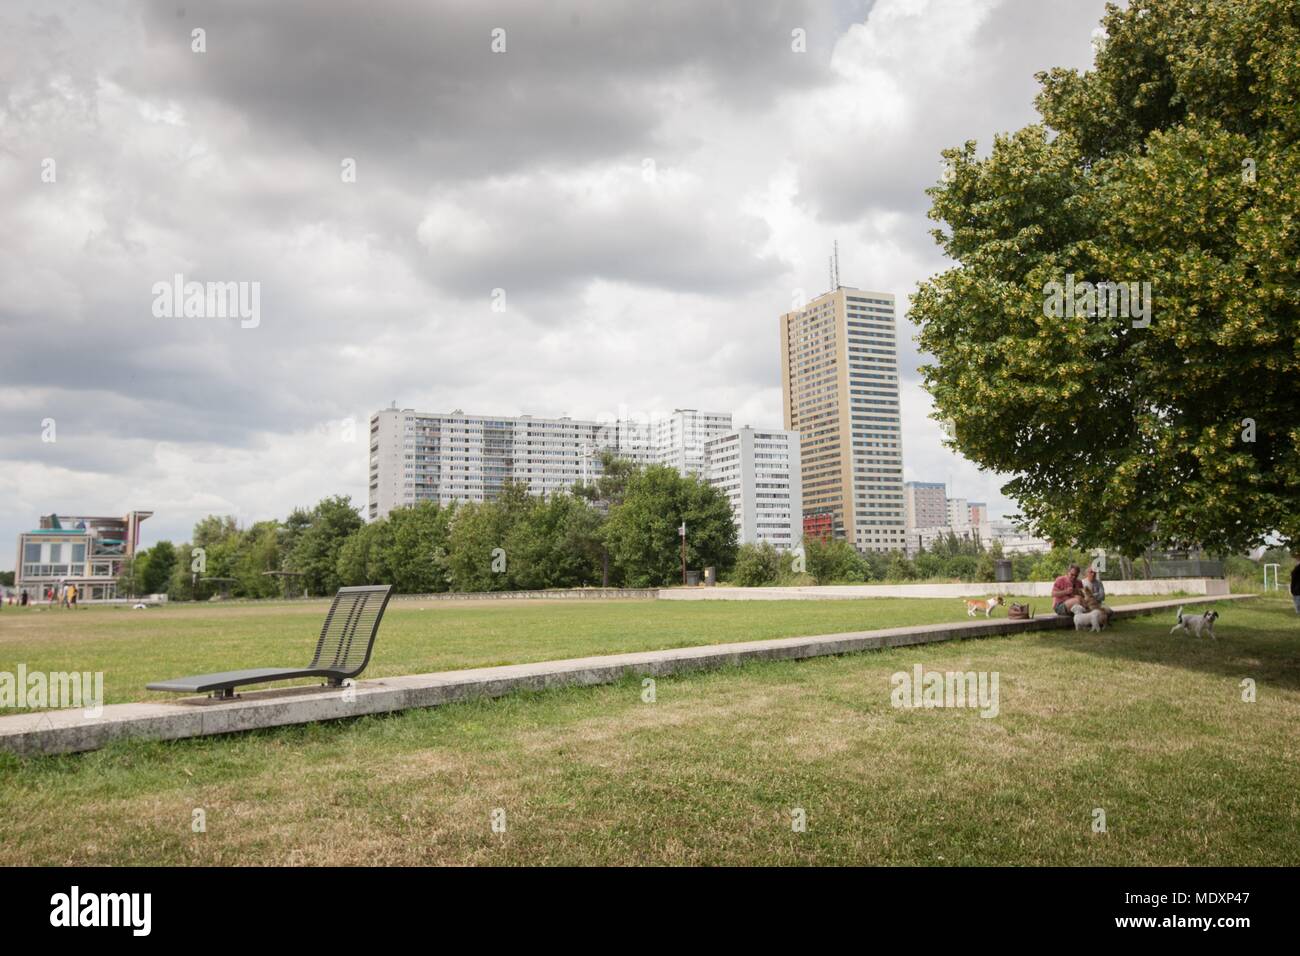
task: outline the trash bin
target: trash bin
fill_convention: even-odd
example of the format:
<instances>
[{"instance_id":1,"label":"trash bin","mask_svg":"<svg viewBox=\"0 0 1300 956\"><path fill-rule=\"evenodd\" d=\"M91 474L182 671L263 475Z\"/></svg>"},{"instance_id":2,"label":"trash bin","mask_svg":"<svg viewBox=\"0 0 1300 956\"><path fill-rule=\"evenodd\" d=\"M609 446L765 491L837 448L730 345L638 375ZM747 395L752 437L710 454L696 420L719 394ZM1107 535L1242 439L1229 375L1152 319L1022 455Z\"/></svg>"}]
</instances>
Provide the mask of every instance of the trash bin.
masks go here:
<instances>
[{"instance_id":1,"label":"trash bin","mask_svg":"<svg viewBox=\"0 0 1300 956\"><path fill-rule=\"evenodd\" d=\"M1008 559L994 559L994 567L995 581L1001 583L1011 582L1013 578L1012 560Z\"/></svg>"},{"instance_id":2,"label":"trash bin","mask_svg":"<svg viewBox=\"0 0 1300 956\"><path fill-rule=\"evenodd\" d=\"M689 586L698 586L700 582L700 572L697 570L688 570L686 576L686 584Z\"/></svg>"},{"instance_id":3,"label":"trash bin","mask_svg":"<svg viewBox=\"0 0 1300 956\"><path fill-rule=\"evenodd\" d=\"M716 568L712 566L704 568L704 582L706 586L712 586L716 585Z\"/></svg>"}]
</instances>

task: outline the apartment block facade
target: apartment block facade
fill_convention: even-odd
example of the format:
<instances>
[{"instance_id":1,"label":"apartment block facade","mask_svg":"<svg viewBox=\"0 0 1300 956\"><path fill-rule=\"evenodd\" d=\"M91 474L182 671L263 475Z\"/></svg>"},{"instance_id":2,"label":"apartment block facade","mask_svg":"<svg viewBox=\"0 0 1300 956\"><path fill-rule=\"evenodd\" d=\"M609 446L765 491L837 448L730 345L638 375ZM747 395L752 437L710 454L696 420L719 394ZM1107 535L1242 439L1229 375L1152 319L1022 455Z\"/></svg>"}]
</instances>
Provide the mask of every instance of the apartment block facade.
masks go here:
<instances>
[{"instance_id":1,"label":"apartment block facade","mask_svg":"<svg viewBox=\"0 0 1300 956\"><path fill-rule=\"evenodd\" d=\"M651 423L652 442L651 453L657 463L676 468L683 475L703 475L705 463L705 444L717 436L727 433L732 429L732 417L730 413L701 412L693 409L680 409Z\"/></svg>"},{"instance_id":2,"label":"apartment block facade","mask_svg":"<svg viewBox=\"0 0 1300 956\"><path fill-rule=\"evenodd\" d=\"M908 531L918 528L940 526L947 523L947 506L946 485L941 482L904 482L905 526Z\"/></svg>"},{"instance_id":3,"label":"apartment block facade","mask_svg":"<svg viewBox=\"0 0 1300 956\"><path fill-rule=\"evenodd\" d=\"M841 286L780 317L784 428L800 433L804 525L809 534L824 532L852 543L859 550L894 550L906 547L906 523L894 295Z\"/></svg>"},{"instance_id":4,"label":"apartment block facade","mask_svg":"<svg viewBox=\"0 0 1300 956\"><path fill-rule=\"evenodd\" d=\"M609 451L640 464L665 463L686 474L699 474L703 467L703 441L732 427L730 414L675 410L668 425L661 420L604 422L577 419L471 415L458 409L446 414L391 408L374 413L369 420L369 518L384 517L393 509L431 500L442 503L495 501L508 481L524 485L531 494L547 495L599 476L601 452Z\"/></svg>"},{"instance_id":5,"label":"apartment block facade","mask_svg":"<svg viewBox=\"0 0 1300 956\"><path fill-rule=\"evenodd\" d=\"M775 429L757 429L746 426L713 438L704 445L704 473L707 481L727 495L731 505L740 544L770 543L779 550L791 550L799 546L803 533L799 434L795 432Z\"/></svg>"}]
</instances>

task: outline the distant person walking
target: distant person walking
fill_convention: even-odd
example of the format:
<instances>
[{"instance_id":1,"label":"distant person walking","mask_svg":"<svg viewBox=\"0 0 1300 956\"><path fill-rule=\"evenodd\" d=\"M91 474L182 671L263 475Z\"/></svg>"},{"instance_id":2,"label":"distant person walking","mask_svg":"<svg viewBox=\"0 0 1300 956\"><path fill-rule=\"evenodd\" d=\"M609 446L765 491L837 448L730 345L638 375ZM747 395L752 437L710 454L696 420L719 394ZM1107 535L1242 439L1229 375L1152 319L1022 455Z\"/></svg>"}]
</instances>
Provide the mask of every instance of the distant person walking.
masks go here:
<instances>
[{"instance_id":1,"label":"distant person walking","mask_svg":"<svg viewBox=\"0 0 1300 956\"><path fill-rule=\"evenodd\" d=\"M77 607L78 590L75 584L69 584L65 591L65 605L73 609Z\"/></svg>"},{"instance_id":2,"label":"distant person walking","mask_svg":"<svg viewBox=\"0 0 1300 956\"><path fill-rule=\"evenodd\" d=\"M1298 562L1293 568L1290 579L1290 591L1297 614L1300 614L1300 548L1293 552L1293 556Z\"/></svg>"}]
</instances>

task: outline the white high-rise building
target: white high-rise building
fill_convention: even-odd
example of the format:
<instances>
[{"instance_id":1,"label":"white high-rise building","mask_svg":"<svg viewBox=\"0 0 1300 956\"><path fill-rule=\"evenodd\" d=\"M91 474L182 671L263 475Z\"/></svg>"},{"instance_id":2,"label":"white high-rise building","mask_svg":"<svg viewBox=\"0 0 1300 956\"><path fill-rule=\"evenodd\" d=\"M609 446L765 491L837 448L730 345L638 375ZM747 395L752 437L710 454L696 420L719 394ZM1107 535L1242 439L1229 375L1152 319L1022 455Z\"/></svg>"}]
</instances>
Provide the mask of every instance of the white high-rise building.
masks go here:
<instances>
[{"instance_id":1,"label":"white high-rise building","mask_svg":"<svg viewBox=\"0 0 1300 956\"><path fill-rule=\"evenodd\" d=\"M601 472L600 455L607 450L640 464L663 463L677 468L683 475L702 471L702 441L731 428L730 414L678 410L664 422L602 422L564 418L471 415L458 410L443 415L389 407L371 415L369 438L369 518L385 517L392 509L431 499L442 503L495 501L507 480L523 484L531 494L545 495L570 488L577 482L592 480Z\"/></svg>"},{"instance_id":2,"label":"white high-rise building","mask_svg":"<svg viewBox=\"0 0 1300 956\"><path fill-rule=\"evenodd\" d=\"M710 440L731 430L732 418L730 414L702 412L692 409L677 409L671 415L655 421L652 426L654 452L657 463L674 467L683 475L701 475L704 468L704 446Z\"/></svg>"},{"instance_id":3,"label":"white high-rise building","mask_svg":"<svg viewBox=\"0 0 1300 956\"><path fill-rule=\"evenodd\" d=\"M953 529L969 529L971 525L971 511L968 500L964 498L947 498L947 519L946 524Z\"/></svg>"},{"instance_id":4,"label":"white high-rise building","mask_svg":"<svg viewBox=\"0 0 1300 956\"><path fill-rule=\"evenodd\" d=\"M780 550L790 550L798 546L802 537L802 496L799 436L797 432L777 429L756 429L746 426L708 440L703 447L704 474L709 483L723 491L730 501L740 544L768 542Z\"/></svg>"}]
</instances>

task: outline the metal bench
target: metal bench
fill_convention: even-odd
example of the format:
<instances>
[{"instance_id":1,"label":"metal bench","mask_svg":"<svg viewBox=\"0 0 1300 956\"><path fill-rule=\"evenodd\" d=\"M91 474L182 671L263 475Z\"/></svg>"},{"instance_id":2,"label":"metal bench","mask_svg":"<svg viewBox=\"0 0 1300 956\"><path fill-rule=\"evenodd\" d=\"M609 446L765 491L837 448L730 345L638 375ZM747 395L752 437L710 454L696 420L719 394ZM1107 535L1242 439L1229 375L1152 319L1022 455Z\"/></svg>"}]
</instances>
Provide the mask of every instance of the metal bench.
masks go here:
<instances>
[{"instance_id":1,"label":"metal bench","mask_svg":"<svg viewBox=\"0 0 1300 956\"><path fill-rule=\"evenodd\" d=\"M344 680L358 676L367 666L384 611L391 595L392 585L341 587L335 596L324 622L312 661L302 669L257 668L198 675L149 683L147 689L194 694L209 692L216 698L227 699L235 697L234 688L243 685L310 677L326 677L330 686L340 686Z\"/></svg>"}]
</instances>

